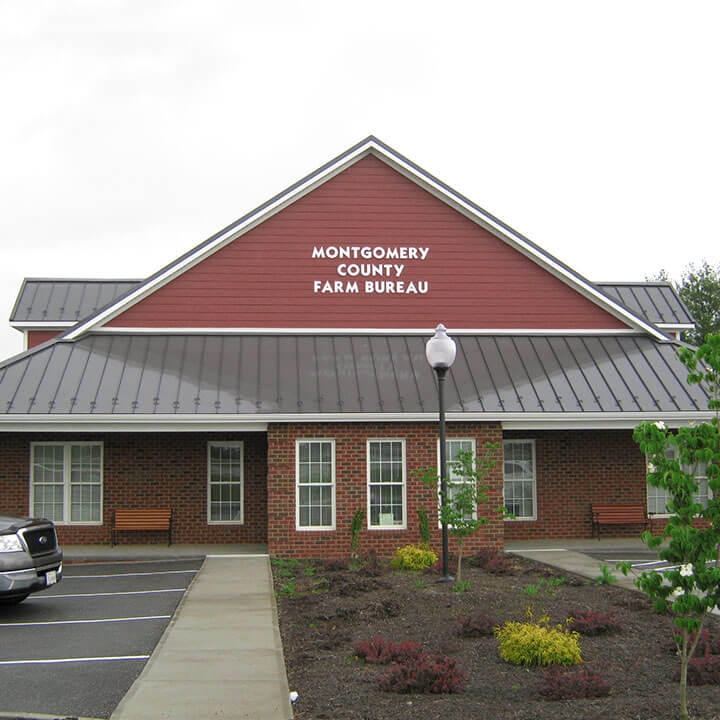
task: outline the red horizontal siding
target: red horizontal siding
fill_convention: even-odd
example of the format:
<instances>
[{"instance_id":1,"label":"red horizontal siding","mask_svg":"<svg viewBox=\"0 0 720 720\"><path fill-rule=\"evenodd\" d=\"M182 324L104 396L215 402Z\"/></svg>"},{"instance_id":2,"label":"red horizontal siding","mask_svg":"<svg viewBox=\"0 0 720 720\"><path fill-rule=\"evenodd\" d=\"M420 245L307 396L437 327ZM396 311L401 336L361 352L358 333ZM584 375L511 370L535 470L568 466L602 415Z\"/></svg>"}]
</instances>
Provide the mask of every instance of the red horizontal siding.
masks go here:
<instances>
[{"instance_id":1,"label":"red horizontal siding","mask_svg":"<svg viewBox=\"0 0 720 720\"><path fill-rule=\"evenodd\" d=\"M120 327L220 327L429 328L441 321L451 328L619 329L624 324L509 246L374 157L368 156L155 292L108 323ZM313 248L330 246L428 247L427 260L312 259ZM340 263L405 265L400 277L340 277L337 270ZM364 281L428 281L428 294L365 294ZM315 293L312 281L358 281L359 294Z\"/></svg>"},{"instance_id":2,"label":"red horizontal siding","mask_svg":"<svg viewBox=\"0 0 720 720\"><path fill-rule=\"evenodd\" d=\"M56 337L64 331L52 330L32 330L28 332L28 349L32 348Z\"/></svg>"}]
</instances>

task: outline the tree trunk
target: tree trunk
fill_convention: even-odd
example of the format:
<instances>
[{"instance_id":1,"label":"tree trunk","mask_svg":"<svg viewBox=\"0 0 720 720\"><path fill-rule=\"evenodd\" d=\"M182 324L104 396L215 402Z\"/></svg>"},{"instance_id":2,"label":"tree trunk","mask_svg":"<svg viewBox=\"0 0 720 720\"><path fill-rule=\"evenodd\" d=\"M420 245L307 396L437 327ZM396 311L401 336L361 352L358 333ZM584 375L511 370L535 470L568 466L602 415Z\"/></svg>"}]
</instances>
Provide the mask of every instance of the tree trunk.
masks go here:
<instances>
[{"instance_id":1,"label":"tree trunk","mask_svg":"<svg viewBox=\"0 0 720 720\"><path fill-rule=\"evenodd\" d=\"M687 699L687 679L688 657L688 631L683 629L682 634L681 659L680 688L681 706L681 711L680 720L688 720Z\"/></svg>"},{"instance_id":2,"label":"tree trunk","mask_svg":"<svg viewBox=\"0 0 720 720\"><path fill-rule=\"evenodd\" d=\"M458 553L457 572L457 576L456 580L457 584L460 584L462 580L462 557L463 541L464 539L461 535L458 539Z\"/></svg>"}]
</instances>

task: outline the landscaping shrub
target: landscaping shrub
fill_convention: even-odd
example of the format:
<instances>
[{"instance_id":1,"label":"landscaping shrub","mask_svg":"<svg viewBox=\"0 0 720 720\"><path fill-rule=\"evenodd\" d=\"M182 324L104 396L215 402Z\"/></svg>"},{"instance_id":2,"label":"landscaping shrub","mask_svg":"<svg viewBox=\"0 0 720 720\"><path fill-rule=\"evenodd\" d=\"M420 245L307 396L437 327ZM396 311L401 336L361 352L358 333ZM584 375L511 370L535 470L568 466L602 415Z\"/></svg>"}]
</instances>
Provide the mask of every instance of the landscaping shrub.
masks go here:
<instances>
[{"instance_id":1,"label":"landscaping shrub","mask_svg":"<svg viewBox=\"0 0 720 720\"><path fill-rule=\"evenodd\" d=\"M622 626L612 613L603 613L598 611L588 610L578 610L571 615L567 620L567 627L571 630L586 636L594 636L609 633L622 631Z\"/></svg>"},{"instance_id":2,"label":"landscaping shrub","mask_svg":"<svg viewBox=\"0 0 720 720\"><path fill-rule=\"evenodd\" d=\"M501 555L498 550L494 548L481 548L468 558L468 564L473 567L485 568L486 564L491 560Z\"/></svg>"},{"instance_id":3,"label":"landscaping shrub","mask_svg":"<svg viewBox=\"0 0 720 720\"><path fill-rule=\"evenodd\" d=\"M461 617L457 633L460 637L477 637L494 635L494 628L500 625L493 616L485 613L478 613L472 616Z\"/></svg>"},{"instance_id":4,"label":"landscaping shrub","mask_svg":"<svg viewBox=\"0 0 720 720\"><path fill-rule=\"evenodd\" d=\"M701 633L701 635L694 653L694 657L706 656L710 654L715 655L720 655L720 633L714 630L704 629ZM663 645L663 649L672 654L676 654L678 650L674 632L667 643ZM694 643L695 635L693 632L689 637L689 644Z\"/></svg>"},{"instance_id":5,"label":"landscaping shrub","mask_svg":"<svg viewBox=\"0 0 720 720\"><path fill-rule=\"evenodd\" d=\"M322 564L325 571L331 572L344 571L349 569L349 563L344 560L340 560L331 559L325 560Z\"/></svg>"},{"instance_id":6,"label":"landscaping shrub","mask_svg":"<svg viewBox=\"0 0 720 720\"><path fill-rule=\"evenodd\" d=\"M687 683L690 685L699 685L720 684L720 655L707 654L700 657L692 657L689 661L687 671ZM673 673L673 680L679 681L680 677L680 668Z\"/></svg>"},{"instance_id":7,"label":"landscaping shrub","mask_svg":"<svg viewBox=\"0 0 720 720\"><path fill-rule=\"evenodd\" d=\"M565 629L560 626L550 628L546 617L537 622L510 622L494 630L499 643L500 656L506 661L516 665L533 666L544 666L554 664L567 666L582 662L579 640L579 633Z\"/></svg>"},{"instance_id":8,"label":"landscaping shrub","mask_svg":"<svg viewBox=\"0 0 720 720\"><path fill-rule=\"evenodd\" d=\"M514 574L515 570L515 565L506 557L500 553L496 553L495 556L488 559L483 568L485 572L498 575L509 574Z\"/></svg>"},{"instance_id":9,"label":"landscaping shrub","mask_svg":"<svg viewBox=\"0 0 720 720\"><path fill-rule=\"evenodd\" d=\"M550 668L543 674L543 682L539 692L541 696L549 700L560 700L576 698L606 697L610 692L610 686L603 676L599 673L587 668L572 672L564 672L557 668Z\"/></svg>"},{"instance_id":10,"label":"landscaping shrub","mask_svg":"<svg viewBox=\"0 0 720 720\"><path fill-rule=\"evenodd\" d=\"M438 560L437 555L431 550L412 545L408 545L403 547L398 548L392 560L393 567L401 569L414 570L421 570L432 567Z\"/></svg>"},{"instance_id":11,"label":"landscaping shrub","mask_svg":"<svg viewBox=\"0 0 720 720\"><path fill-rule=\"evenodd\" d=\"M464 686L466 678L457 660L438 654L430 655L421 653L406 662L392 666L384 675L379 675L376 679L379 688L384 691L400 693L449 693L456 692Z\"/></svg>"},{"instance_id":12,"label":"landscaping shrub","mask_svg":"<svg viewBox=\"0 0 720 720\"><path fill-rule=\"evenodd\" d=\"M353 646L356 654L367 662L375 664L387 664L391 662L404 663L422 654L422 643L408 640L399 643L390 641L381 635L376 635L363 641L357 642Z\"/></svg>"}]
</instances>

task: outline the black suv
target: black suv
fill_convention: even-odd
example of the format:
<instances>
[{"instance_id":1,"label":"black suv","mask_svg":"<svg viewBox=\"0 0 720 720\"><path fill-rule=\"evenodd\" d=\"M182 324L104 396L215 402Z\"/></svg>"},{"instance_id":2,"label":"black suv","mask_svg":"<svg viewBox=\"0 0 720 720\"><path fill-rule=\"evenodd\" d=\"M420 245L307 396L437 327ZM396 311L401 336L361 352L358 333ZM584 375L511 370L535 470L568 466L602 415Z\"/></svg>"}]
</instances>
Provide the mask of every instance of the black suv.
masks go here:
<instances>
[{"instance_id":1,"label":"black suv","mask_svg":"<svg viewBox=\"0 0 720 720\"><path fill-rule=\"evenodd\" d=\"M63 555L57 544L57 537L53 523L49 520L10 516L0 514L0 604L15 604L23 601L30 593L47 588L61 580Z\"/></svg>"}]
</instances>

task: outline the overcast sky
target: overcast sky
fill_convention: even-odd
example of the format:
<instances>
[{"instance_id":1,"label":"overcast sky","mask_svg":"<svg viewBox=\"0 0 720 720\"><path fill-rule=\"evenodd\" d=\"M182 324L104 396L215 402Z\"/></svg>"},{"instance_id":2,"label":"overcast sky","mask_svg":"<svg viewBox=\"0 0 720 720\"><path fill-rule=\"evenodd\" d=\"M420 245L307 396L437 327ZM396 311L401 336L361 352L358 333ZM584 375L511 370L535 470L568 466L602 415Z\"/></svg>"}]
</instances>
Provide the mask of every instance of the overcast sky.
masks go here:
<instances>
[{"instance_id":1,"label":"overcast sky","mask_svg":"<svg viewBox=\"0 0 720 720\"><path fill-rule=\"evenodd\" d=\"M676 277L689 261L720 263L720 235L716 220L720 187L720 3L715 1L491 2L285 2L113 0L0 2L0 243L0 313L8 317L23 277L144 277L368 135L372 133L593 280L641 280L663 267ZM21 351L22 335L4 325L0 330L0 358Z\"/></svg>"}]
</instances>

